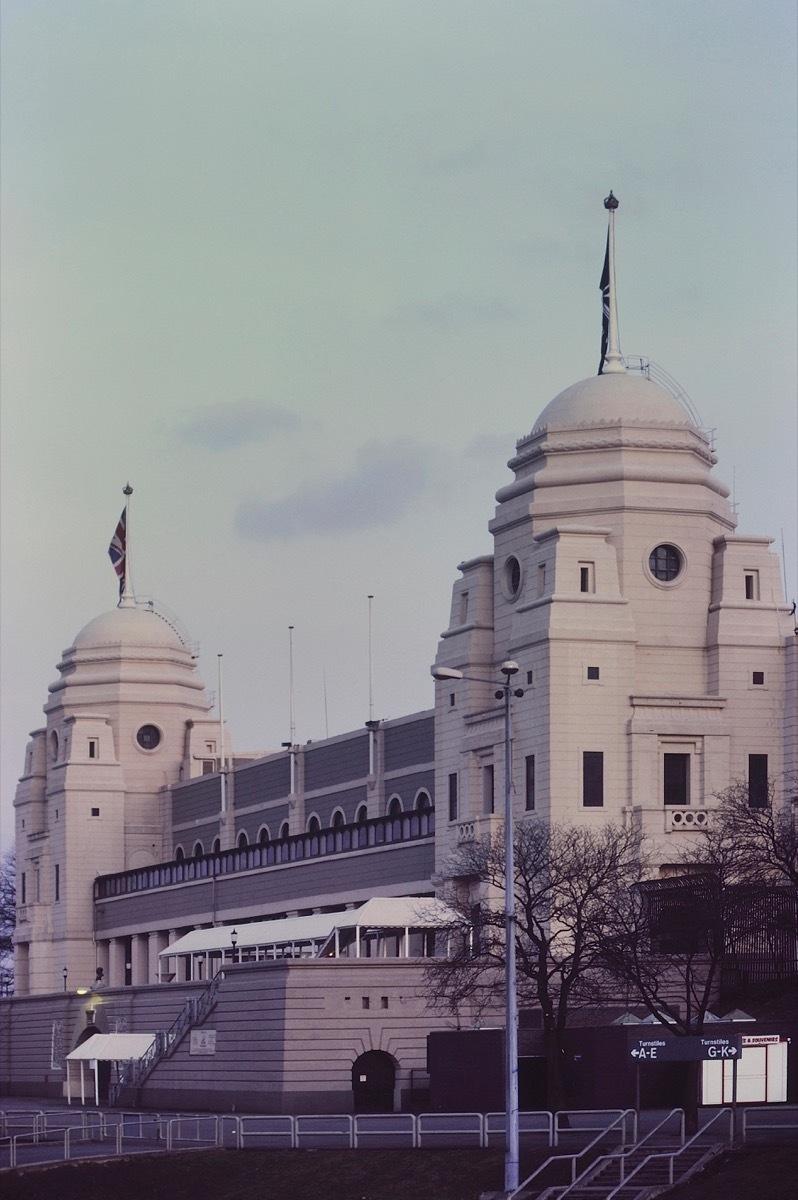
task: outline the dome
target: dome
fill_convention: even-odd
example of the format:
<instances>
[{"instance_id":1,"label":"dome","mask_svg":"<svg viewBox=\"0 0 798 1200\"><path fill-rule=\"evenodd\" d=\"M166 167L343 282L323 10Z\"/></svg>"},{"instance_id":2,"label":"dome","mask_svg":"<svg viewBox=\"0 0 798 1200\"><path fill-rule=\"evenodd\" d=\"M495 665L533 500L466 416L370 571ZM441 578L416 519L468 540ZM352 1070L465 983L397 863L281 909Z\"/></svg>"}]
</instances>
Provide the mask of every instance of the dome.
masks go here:
<instances>
[{"instance_id":1,"label":"dome","mask_svg":"<svg viewBox=\"0 0 798 1200\"><path fill-rule=\"evenodd\" d=\"M693 424L686 410L679 401L662 387L640 374L618 374L594 376L574 384L555 397L544 409L536 420L534 429L591 427L619 423L641 425L660 424L689 426Z\"/></svg>"},{"instance_id":2,"label":"dome","mask_svg":"<svg viewBox=\"0 0 798 1200\"><path fill-rule=\"evenodd\" d=\"M117 607L94 618L78 634L74 642L74 649L113 646L166 647L179 650L186 648L175 630L153 609L138 607Z\"/></svg>"}]
</instances>

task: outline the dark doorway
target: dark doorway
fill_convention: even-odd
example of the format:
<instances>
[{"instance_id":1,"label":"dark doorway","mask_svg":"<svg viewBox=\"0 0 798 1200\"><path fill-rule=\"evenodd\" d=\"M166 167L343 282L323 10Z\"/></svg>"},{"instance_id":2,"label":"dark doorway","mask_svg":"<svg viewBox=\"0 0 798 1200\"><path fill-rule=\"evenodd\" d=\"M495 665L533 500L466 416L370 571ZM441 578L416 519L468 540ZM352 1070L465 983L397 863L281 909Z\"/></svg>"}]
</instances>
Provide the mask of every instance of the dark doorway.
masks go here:
<instances>
[{"instance_id":1,"label":"dark doorway","mask_svg":"<svg viewBox=\"0 0 798 1200\"><path fill-rule=\"evenodd\" d=\"M355 1112L392 1112L394 1108L395 1063L390 1055L382 1051L373 1050L365 1053L356 1060L352 1068L352 1086Z\"/></svg>"}]
</instances>

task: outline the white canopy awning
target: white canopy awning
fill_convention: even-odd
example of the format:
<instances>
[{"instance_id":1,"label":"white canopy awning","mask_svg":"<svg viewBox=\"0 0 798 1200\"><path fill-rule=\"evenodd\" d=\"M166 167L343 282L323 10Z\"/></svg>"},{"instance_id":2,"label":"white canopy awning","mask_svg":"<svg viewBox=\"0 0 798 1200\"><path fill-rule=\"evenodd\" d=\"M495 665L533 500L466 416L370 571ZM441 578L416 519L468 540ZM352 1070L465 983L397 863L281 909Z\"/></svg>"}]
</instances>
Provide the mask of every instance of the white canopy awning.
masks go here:
<instances>
[{"instance_id":1,"label":"white canopy awning","mask_svg":"<svg viewBox=\"0 0 798 1200\"><path fill-rule=\"evenodd\" d=\"M66 1056L71 1061L90 1060L123 1062L142 1058L152 1046L156 1037L155 1033L97 1033L90 1037Z\"/></svg>"},{"instance_id":2,"label":"white canopy awning","mask_svg":"<svg viewBox=\"0 0 798 1200\"><path fill-rule=\"evenodd\" d=\"M236 943L239 953L246 948L288 945L296 943L324 943L334 931L359 927L382 929L428 929L445 927L456 919L455 914L439 900L431 897L373 897L357 909L337 912L240 924L235 926L237 936ZM194 930L178 939L159 954L162 960L177 955L217 952L226 953L232 950L231 934L233 925L225 925L211 928Z\"/></svg>"}]
</instances>

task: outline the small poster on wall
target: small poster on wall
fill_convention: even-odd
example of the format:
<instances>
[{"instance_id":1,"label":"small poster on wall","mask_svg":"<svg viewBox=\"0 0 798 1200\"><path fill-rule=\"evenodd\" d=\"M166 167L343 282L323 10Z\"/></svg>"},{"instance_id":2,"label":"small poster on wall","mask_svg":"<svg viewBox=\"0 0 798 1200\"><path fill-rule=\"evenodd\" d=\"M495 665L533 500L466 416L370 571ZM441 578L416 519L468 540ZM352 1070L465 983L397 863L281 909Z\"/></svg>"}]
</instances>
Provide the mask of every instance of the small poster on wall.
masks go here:
<instances>
[{"instance_id":1,"label":"small poster on wall","mask_svg":"<svg viewBox=\"0 0 798 1200\"><path fill-rule=\"evenodd\" d=\"M214 1055L216 1052L216 1030L204 1029L192 1029L190 1037L190 1055Z\"/></svg>"}]
</instances>

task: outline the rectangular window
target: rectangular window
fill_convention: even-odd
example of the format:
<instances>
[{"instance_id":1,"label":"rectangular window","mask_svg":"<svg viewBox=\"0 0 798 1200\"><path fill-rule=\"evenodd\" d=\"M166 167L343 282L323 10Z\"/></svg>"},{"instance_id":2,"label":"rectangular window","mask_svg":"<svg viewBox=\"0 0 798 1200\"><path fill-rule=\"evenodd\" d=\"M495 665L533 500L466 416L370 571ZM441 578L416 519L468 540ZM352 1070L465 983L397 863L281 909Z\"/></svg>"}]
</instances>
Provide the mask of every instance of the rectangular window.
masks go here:
<instances>
[{"instance_id":1,"label":"rectangular window","mask_svg":"<svg viewBox=\"0 0 798 1200\"><path fill-rule=\"evenodd\" d=\"M602 807L604 802L603 757L603 752L583 752L582 774L583 792L583 807Z\"/></svg>"},{"instance_id":2,"label":"rectangular window","mask_svg":"<svg viewBox=\"0 0 798 1200\"><path fill-rule=\"evenodd\" d=\"M764 754L748 754L748 803L751 808L766 808L768 804L768 756Z\"/></svg>"},{"instance_id":3,"label":"rectangular window","mask_svg":"<svg viewBox=\"0 0 798 1200\"><path fill-rule=\"evenodd\" d=\"M456 772L448 775L448 793L449 821L454 821L458 819L458 776Z\"/></svg>"},{"instance_id":4,"label":"rectangular window","mask_svg":"<svg viewBox=\"0 0 798 1200\"><path fill-rule=\"evenodd\" d=\"M88 757L91 759L95 759L99 758L99 742L97 738L88 738Z\"/></svg>"},{"instance_id":5,"label":"rectangular window","mask_svg":"<svg viewBox=\"0 0 798 1200\"><path fill-rule=\"evenodd\" d=\"M100 807L91 807L91 817L100 817Z\"/></svg>"},{"instance_id":6,"label":"rectangular window","mask_svg":"<svg viewBox=\"0 0 798 1200\"><path fill-rule=\"evenodd\" d=\"M533 680L534 676L532 670L528 670L526 674L526 682L528 686L533 685Z\"/></svg>"},{"instance_id":7,"label":"rectangular window","mask_svg":"<svg viewBox=\"0 0 798 1200\"><path fill-rule=\"evenodd\" d=\"M745 572L744 579L745 595L746 600L759 600L759 572L756 570L750 570Z\"/></svg>"},{"instance_id":8,"label":"rectangular window","mask_svg":"<svg viewBox=\"0 0 798 1200\"><path fill-rule=\"evenodd\" d=\"M546 564L539 564L537 571L537 596L541 597L544 595L546 587Z\"/></svg>"},{"instance_id":9,"label":"rectangular window","mask_svg":"<svg viewBox=\"0 0 798 1200\"><path fill-rule=\"evenodd\" d=\"M362 1010L368 1010L370 1007L370 998L367 996L363 996L361 999Z\"/></svg>"},{"instance_id":10,"label":"rectangular window","mask_svg":"<svg viewBox=\"0 0 798 1200\"><path fill-rule=\"evenodd\" d=\"M754 671L752 674L752 684L756 686L763 686L765 681L765 676L763 671Z\"/></svg>"},{"instance_id":11,"label":"rectangular window","mask_svg":"<svg viewBox=\"0 0 798 1200\"><path fill-rule=\"evenodd\" d=\"M465 624L467 620L469 595L468 591L463 591L460 596L459 607L459 624Z\"/></svg>"},{"instance_id":12,"label":"rectangular window","mask_svg":"<svg viewBox=\"0 0 798 1200\"><path fill-rule=\"evenodd\" d=\"M525 807L526 811L531 811L535 809L535 755L530 755L525 757Z\"/></svg>"},{"instance_id":13,"label":"rectangular window","mask_svg":"<svg viewBox=\"0 0 798 1200\"><path fill-rule=\"evenodd\" d=\"M580 584L580 592L585 593L591 593L595 592L595 572L593 563L586 563L584 562L579 564Z\"/></svg>"},{"instance_id":14,"label":"rectangular window","mask_svg":"<svg viewBox=\"0 0 798 1200\"><path fill-rule=\"evenodd\" d=\"M494 789L494 766L492 764L482 767L483 803L483 812L487 815L493 814L495 810Z\"/></svg>"},{"instance_id":15,"label":"rectangular window","mask_svg":"<svg viewBox=\"0 0 798 1200\"><path fill-rule=\"evenodd\" d=\"M600 668L597 666L588 666L586 671L586 675L588 680L599 680L600 676Z\"/></svg>"},{"instance_id":16,"label":"rectangular window","mask_svg":"<svg viewBox=\"0 0 798 1200\"><path fill-rule=\"evenodd\" d=\"M27 886L26 873L22 871L20 878L20 903L24 906L27 902Z\"/></svg>"},{"instance_id":17,"label":"rectangular window","mask_svg":"<svg viewBox=\"0 0 798 1200\"><path fill-rule=\"evenodd\" d=\"M690 804L690 755L683 753L665 753L663 757L663 797L665 806L682 805Z\"/></svg>"},{"instance_id":18,"label":"rectangular window","mask_svg":"<svg viewBox=\"0 0 798 1200\"><path fill-rule=\"evenodd\" d=\"M54 864L54 899L56 902L60 901L60 864Z\"/></svg>"}]
</instances>

